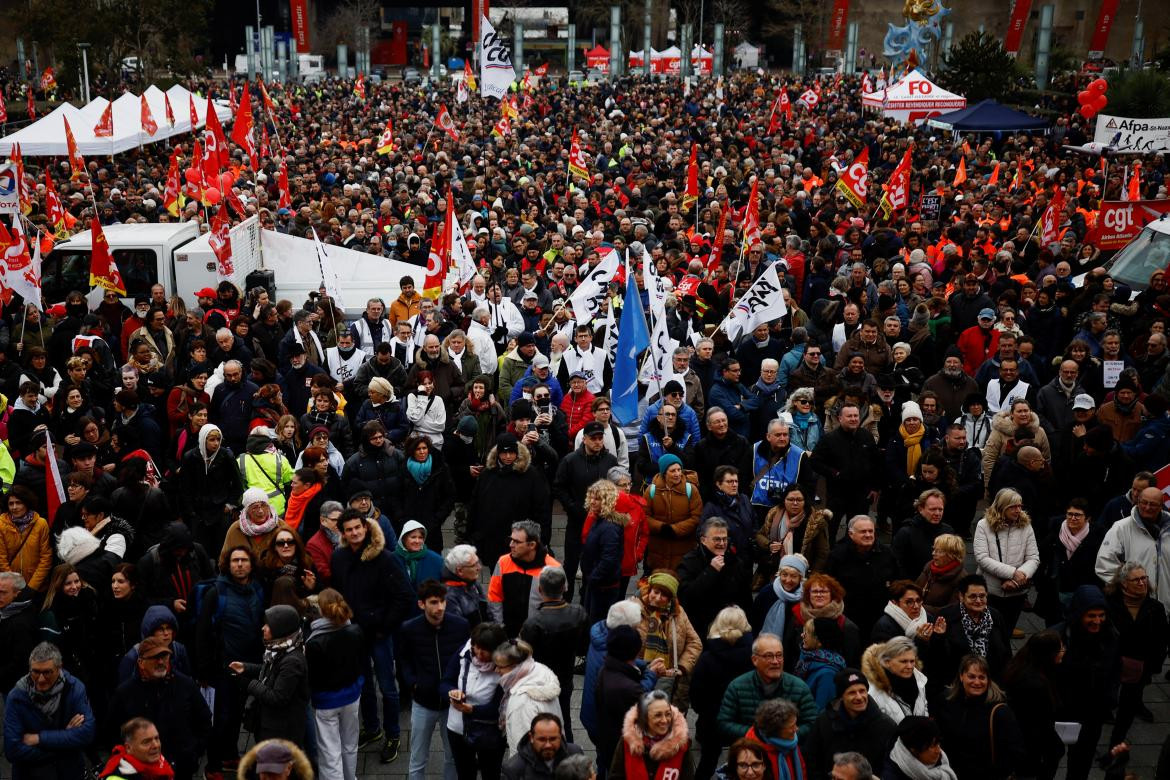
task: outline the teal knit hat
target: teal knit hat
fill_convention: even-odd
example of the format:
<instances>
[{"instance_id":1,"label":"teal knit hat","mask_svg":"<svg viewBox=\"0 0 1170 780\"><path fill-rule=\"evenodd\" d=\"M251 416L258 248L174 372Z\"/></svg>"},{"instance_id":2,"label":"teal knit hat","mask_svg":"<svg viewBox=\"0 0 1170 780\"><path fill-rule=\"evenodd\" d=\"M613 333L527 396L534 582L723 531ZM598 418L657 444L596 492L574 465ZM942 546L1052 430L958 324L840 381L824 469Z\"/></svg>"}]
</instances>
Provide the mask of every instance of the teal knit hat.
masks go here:
<instances>
[{"instance_id":1,"label":"teal knit hat","mask_svg":"<svg viewBox=\"0 0 1170 780\"><path fill-rule=\"evenodd\" d=\"M658 459L658 467L660 475L664 475L671 465L677 464L682 466L682 461L678 456L671 454L665 454Z\"/></svg>"}]
</instances>

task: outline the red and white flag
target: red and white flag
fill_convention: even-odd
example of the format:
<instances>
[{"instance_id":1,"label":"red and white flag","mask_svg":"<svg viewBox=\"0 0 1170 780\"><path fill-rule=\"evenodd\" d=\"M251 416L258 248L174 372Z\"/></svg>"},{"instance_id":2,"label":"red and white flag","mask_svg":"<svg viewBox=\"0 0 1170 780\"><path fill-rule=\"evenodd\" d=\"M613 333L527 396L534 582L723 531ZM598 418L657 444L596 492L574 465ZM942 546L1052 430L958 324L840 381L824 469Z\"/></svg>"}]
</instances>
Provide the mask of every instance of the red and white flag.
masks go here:
<instances>
[{"instance_id":1,"label":"red and white flag","mask_svg":"<svg viewBox=\"0 0 1170 780\"><path fill-rule=\"evenodd\" d=\"M113 124L112 103L108 103L94 128L94 137L113 137Z\"/></svg>"},{"instance_id":2,"label":"red and white flag","mask_svg":"<svg viewBox=\"0 0 1170 780\"><path fill-rule=\"evenodd\" d=\"M884 186L885 191L881 203L881 208L887 219L890 214L907 208L909 200L909 195L912 153L912 149L907 149L901 161Z\"/></svg>"},{"instance_id":3,"label":"red and white flag","mask_svg":"<svg viewBox=\"0 0 1170 780\"><path fill-rule=\"evenodd\" d=\"M5 124L8 120L6 105L2 93L0 93L0 124Z\"/></svg>"},{"instance_id":4,"label":"red and white flag","mask_svg":"<svg viewBox=\"0 0 1170 780\"><path fill-rule=\"evenodd\" d=\"M169 94L164 93L165 116L168 123L173 129L176 123L175 116L171 102L169 98Z\"/></svg>"},{"instance_id":5,"label":"red and white flag","mask_svg":"<svg viewBox=\"0 0 1170 780\"><path fill-rule=\"evenodd\" d=\"M857 208L863 208L867 198L869 149L867 145L854 160L841 174L835 187Z\"/></svg>"},{"instance_id":6,"label":"red and white flag","mask_svg":"<svg viewBox=\"0 0 1170 780\"><path fill-rule=\"evenodd\" d=\"M292 204L291 193L289 189L287 163L282 156L278 177L279 199L278 204L278 208L291 208Z\"/></svg>"},{"instance_id":7,"label":"red and white flag","mask_svg":"<svg viewBox=\"0 0 1170 780\"><path fill-rule=\"evenodd\" d=\"M59 508L66 500L64 485L59 469L49 429L44 430L46 447L45 468L47 506L48 517L54 517Z\"/></svg>"},{"instance_id":8,"label":"red and white flag","mask_svg":"<svg viewBox=\"0 0 1170 780\"><path fill-rule=\"evenodd\" d=\"M689 211L692 206L696 203L699 193L698 177L697 144L693 142L691 147L687 173L687 179L681 203L681 208L685 211Z\"/></svg>"},{"instance_id":9,"label":"red and white flag","mask_svg":"<svg viewBox=\"0 0 1170 780\"><path fill-rule=\"evenodd\" d=\"M1062 191L1058 188L1055 192L1049 205L1041 218L1040 225L1039 239L1041 246L1047 246L1058 241L1062 214L1064 209L1064 196Z\"/></svg>"},{"instance_id":10,"label":"red and white flag","mask_svg":"<svg viewBox=\"0 0 1170 780\"><path fill-rule=\"evenodd\" d=\"M759 204L758 193L759 177L757 176L753 181L748 203L744 209L743 236L744 247L747 249L763 240L759 221Z\"/></svg>"},{"instance_id":11,"label":"red and white flag","mask_svg":"<svg viewBox=\"0 0 1170 780\"><path fill-rule=\"evenodd\" d=\"M75 180L86 174L86 166L85 161L80 153L73 133L67 118L63 118L68 153L72 174L72 178Z\"/></svg>"},{"instance_id":12,"label":"red and white flag","mask_svg":"<svg viewBox=\"0 0 1170 780\"><path fill-rule=\"evenodd\" d=\"M192 132L196 130L198 123L197 113L193 99L193 97L189 95L189 116Z\"/></svg>"},{"instance_id":13,"label":"red and white flag","mask_svg":"<svg viewBox=\"0 0 1170 780\"><path fill-rule=\"evenodd\" d=\"M439 112L434 123L449 136L452 140L457 142L461 139L456 127L454 121L445 104L441 104Z\"/></svg>"},{"instance_id":14,"label":"red and white flag","mask_svg":"<svg viewBox=\"0 0 1170 780\"><path fill-rule=\"evenodd\" d=\"M146 135L152 136L157 132L158 127L147 101L145 94L140 96L140 122L142 130L148 134Z\"/></svg>"},{"instance_id":15,"label":"red and white flag","mask_svg":"<svg viewBox=\"0 0 1170 780\"><path fill-rule=\"evenodd\" d=\"M254 123L251 105L250 90L246 83L236 114L231 135L232 140L246 151L254 172L259 170L258 154L255 141Z\"/></svg>"},{"instance_id":16,"label":"red and white flag","mask_svg":"<svg viewBox=\"0 0 1170 780\"><path fill-rule=\"evenodd\" d=\"M232 251L229 232L229 223L225 208L220 207L212 220L209 236L209 243L216 257L217 265L217 274L220 280L230 279L234 273L234 268L232 260Z\"/></svg>"},{"instance_id":17,"label":"red and white flag","mask_svg":"<svg viewBox=\"0 0 1170 780\"><path fill-rule=\"evenodd\" d=\"M816 107L819 103L820 99L819 93L811 89L809 89L802 93L797 102L803 104L810 111Z\"/></svg>"}]
</instances>

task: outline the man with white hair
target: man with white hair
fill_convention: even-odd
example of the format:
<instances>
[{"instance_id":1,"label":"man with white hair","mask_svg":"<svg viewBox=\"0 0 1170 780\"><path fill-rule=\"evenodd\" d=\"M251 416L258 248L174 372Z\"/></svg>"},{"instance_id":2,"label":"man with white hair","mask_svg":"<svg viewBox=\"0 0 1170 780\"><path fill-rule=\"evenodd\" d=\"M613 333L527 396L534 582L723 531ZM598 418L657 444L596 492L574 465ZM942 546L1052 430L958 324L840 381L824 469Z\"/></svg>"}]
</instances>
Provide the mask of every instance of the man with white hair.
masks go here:
<instances>
[{"instance_id":1,"label":"man with white hair","mask_svg":"<svg viewBox=\"0 0 1170 780\"><path fill-rule=\"evenodd\" d=\"M498 368L498 356L495 343L492 338L490 323L490 312L486 304L480 304L472 311L471 320L466 335L471 344L474 354L478 357L481 373L487 375L494 375Z\"/></svg>"}]
</instances>

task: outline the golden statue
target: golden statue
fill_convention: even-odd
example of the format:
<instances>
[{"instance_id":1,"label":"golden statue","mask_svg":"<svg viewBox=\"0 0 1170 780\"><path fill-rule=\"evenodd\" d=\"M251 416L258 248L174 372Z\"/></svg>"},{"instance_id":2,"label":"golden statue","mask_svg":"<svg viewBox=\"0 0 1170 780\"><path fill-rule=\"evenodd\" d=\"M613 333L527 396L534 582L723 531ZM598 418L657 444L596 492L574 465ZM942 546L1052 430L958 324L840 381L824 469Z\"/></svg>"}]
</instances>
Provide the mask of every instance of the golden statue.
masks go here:
<instances>
[{"instance_id":1,"label":"golden statue","mask_svg":"<svg viewBox=\"0 0 1170 780\"><path fill-rule=\"evenodd\" d=\"M905 0L903 13L906 18L919 23L924 23L940 11L940 4L939 0Z\"/></svg>"}]
</instances>

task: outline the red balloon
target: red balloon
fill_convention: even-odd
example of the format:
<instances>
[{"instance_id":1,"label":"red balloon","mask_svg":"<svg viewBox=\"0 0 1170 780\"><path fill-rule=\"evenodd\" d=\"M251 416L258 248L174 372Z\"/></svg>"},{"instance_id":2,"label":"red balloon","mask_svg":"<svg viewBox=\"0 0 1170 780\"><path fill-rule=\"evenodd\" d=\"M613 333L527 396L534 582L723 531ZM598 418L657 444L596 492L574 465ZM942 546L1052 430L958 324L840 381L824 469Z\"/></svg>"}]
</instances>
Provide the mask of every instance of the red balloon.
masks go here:
<instances>
[{"instance_id":1,"label":"red balloon","mask_svg":"<svg viewBox=\"0 0 1170 780\"><path fill-rule=\"evenodd\" d=\"M1097 110L1093 107L1089 105L1085 105L1080 107L1079 112L1087 119L1091 119L1097 114Z\"/></svg>"},{"instance_id":2,"label":"red balloon","mask_svg":"<svg viewBox=\"0 0 1170 780\"><path fill-rule=\"evenodd\" d=\"M234 183L234 177L232 173L228 171L225 171L220 174L219 180L221 185L221 189L226 190L230 189Z\"/></svg>"},{"instance_id":3,"label":"red balloon","mask_svg":"<svg viewBox=\"0 0 1170 780\"><path fill-rule=\"evenodd\" d=\"M212 205L218 204L221 199L221 193L216 187L210 187L204 190L204 195L208 203Z\"/></svg>"},{"instance_id":4,"label":"red balloon","mask_svg":"<svg viewBox=\"0 0 1170 780\"><path fill-rule=\"evenodd\" d=\"M1086 89L1086 90L1079 92L1077 96L1078 103L1083 106L1091 103L1096 96L1092 91Z\"/></svg>"},{"instance_id":5,"label":"red balloon","mask_svg":"<svg viewBox=\"0 0 1170 780\"><path fill-rule=\"evenodd\" d=\"M1089 84L1089 88L1094 91L1103 94L1105 93L1108 87L1108 82L1102 78L1098 78Z\"/></svg>"},{"instance_id":6,"label":"red balloon","mask_svg":"<svg viewBox=\"0 0 1170 780\"><path fill-rule=\"evenodd\" d=\"M1093 101L1092 105L1096 112L1101 112L1106 106L1108 101L1106 95L1102 94Z\"/></svg>"},{"instance_id":7,"label":"red balloon","mask_svg":"<svg viewBox=\"0 0 1170 780\"><path fill-rule=\"evenodd\" d=\"M188 182L192 184L196 184L200 177L200 173L196 168L192 167L185 170L185 177Z\"/></svg>"}]
</instances>

